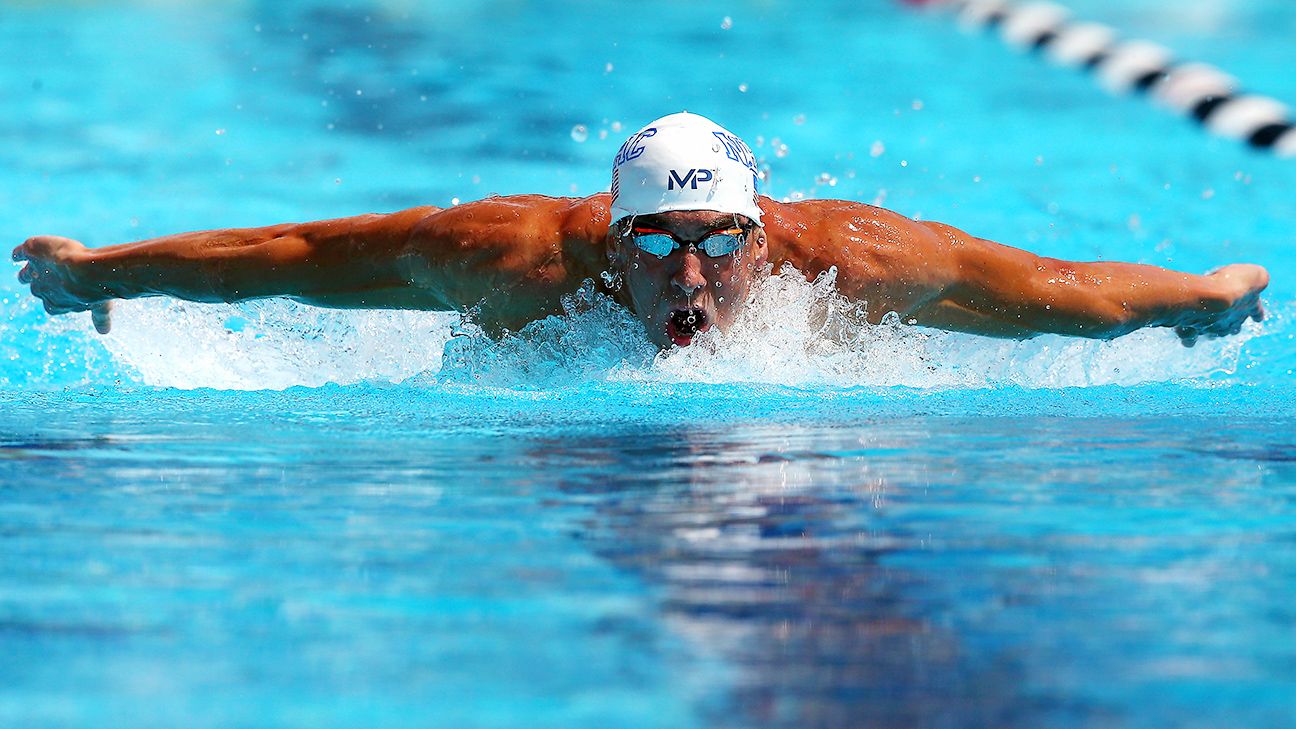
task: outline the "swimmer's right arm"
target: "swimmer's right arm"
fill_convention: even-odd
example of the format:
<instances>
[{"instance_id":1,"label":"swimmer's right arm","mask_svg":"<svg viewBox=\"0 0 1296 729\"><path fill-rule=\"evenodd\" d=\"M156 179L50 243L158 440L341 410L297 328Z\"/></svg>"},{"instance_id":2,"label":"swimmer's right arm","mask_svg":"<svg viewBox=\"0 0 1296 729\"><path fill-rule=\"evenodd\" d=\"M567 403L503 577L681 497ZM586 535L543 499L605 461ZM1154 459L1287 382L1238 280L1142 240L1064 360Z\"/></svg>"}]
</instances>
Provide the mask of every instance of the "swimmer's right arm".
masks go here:
<instances>
[{"instance_id":1,"label":"swimmer's right arm","mask_svg":"<svg viewBox=\"0 0 1296 729\"><path fill-rule=\"evenodd\" d=\"M508 299L508 292L521 288L527 293L560 276L543 263L560 261L575 201L537 196L493 198L446 209L422 207L384 215L367 215L306 223L185 233L92 250L71 239L38 235L13 250L13 260L27 262L18 275L51 314L91 311L96 328L103 334L110 328L109 312L113 299L163 295L199 302L233 302L281 295L314 305L347 308L461 309L490 299Z\"/></svg>"}]
</instances>

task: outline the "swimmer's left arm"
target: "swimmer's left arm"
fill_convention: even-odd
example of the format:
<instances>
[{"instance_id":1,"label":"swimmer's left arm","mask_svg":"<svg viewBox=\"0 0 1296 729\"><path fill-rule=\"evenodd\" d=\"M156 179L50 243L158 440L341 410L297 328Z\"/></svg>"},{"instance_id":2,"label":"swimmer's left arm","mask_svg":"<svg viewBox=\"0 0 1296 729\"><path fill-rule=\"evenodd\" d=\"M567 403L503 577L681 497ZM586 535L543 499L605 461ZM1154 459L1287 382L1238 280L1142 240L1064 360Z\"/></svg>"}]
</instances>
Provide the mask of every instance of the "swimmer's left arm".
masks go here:
<instances>
[{"instance_id":1,"label":"swimmer's left arm","mask_svg":"<svg viewBox=\"0 0 1296 729\"><path fill-rule=\"evenodd\" d=\"M1223 336L1237 333L1249 317L1258 321L1264 317L1259 295L1269 282L1265 268L1249 264L1232 264L1203 276L1146 265L1115 262L1072 262L1040 256L972 236L940 223L921 223L935 235L920 245L933 258L943 260L943 276L929 297L904 313L918 324L994 336L1024 338L1044 333L1111 339L1144 327L1172 327L1187 347L1200 336Z\"/></svg>"}]
</instances>

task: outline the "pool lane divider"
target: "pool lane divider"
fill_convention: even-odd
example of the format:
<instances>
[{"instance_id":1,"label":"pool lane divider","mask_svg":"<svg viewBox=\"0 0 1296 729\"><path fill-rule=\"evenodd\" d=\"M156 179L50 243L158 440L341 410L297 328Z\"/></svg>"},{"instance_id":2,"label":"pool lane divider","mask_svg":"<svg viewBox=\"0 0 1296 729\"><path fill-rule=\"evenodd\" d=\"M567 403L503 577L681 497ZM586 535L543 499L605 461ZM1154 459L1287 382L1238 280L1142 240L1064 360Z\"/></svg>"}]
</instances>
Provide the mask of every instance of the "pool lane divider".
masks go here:
<instances>
[{"instance_id":1,"label":"pool lane divider","mask_svg":"<svg viewBox=\"0 0 1296 729\"><path fill-rule=\"evenodd\" d=\"M1024 50L1042 53L1058 64L1093 71L1101 86L1115 94L1144 94L1195 121L1216 136L1245 141L1254 148L1269 151L1281 157L1296 157L1296 127L1286 106L1273 98L1242 92L1236 79L1209 64L1179 61L1168 48L1146 40L1122 40L1116 30L1103 24L1073 20L1071 10L1049 1L1017 3L1007 0L905 0L908 4L950 7L958 12L959 25L968 30L995 30L1006 43Z\"/></svg>"}]
</instances>

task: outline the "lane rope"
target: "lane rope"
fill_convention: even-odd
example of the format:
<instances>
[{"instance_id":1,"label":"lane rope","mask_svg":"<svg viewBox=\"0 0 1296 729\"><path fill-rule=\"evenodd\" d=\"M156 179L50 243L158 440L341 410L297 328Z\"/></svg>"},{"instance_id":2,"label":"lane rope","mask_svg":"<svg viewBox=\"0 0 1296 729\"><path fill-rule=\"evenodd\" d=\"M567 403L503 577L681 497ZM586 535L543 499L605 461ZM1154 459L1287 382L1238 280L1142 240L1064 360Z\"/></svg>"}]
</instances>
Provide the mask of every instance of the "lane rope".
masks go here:
<instances>
[{"instance_id":1,"label":"lane rope","mask_svg":"<svg viewBox=\"0 0 1296 729\"><path fill-rule=\"evenodd\" d=\"M1105 89L1114 94L1144 94L1195 121L1215 136L1244 141L1256 149L1268 151L1282 157L1296 157L1296 127L1285 104L1271 98L1241 91L1237 79L1209 64L1177 60L1168 48L1146 40L1122 39L1115 29L1102 24L1076 20L1068 8L1048 1L1017 3L1010 0L905 0L908 4L950 7L958 13L958 23L966 30L996 30L1003 41L1020 49L1042 53L1057 64L1091 71Z\"/></svg>"}]
</instances>

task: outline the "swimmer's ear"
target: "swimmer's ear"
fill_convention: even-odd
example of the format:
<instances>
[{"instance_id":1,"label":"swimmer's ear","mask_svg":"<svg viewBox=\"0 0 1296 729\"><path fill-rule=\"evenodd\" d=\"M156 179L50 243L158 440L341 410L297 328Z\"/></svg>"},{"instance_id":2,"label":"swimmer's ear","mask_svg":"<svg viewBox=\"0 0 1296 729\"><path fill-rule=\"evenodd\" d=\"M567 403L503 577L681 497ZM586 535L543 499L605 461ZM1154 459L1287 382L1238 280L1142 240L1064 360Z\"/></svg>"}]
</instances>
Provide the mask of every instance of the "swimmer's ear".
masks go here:
<instances>
[{"instance_id":1,"label":"swimmer's ear","mask_svg":"<svg viewBox=\"0 0 1296 729\"><path fill-rule=\"evenodd\" d=\"M760 227L755 227L753 234L753 244L757 268L764 267L768 259L768 251L767 240L764 228Z\"/></svg>"},{"instance_id":2,"label":"swimmer's ear","mask_svg":"<svg viewBox=\"0 0 1296 729\"><path fill-rule=\"evenodd\" d=\"M618 270L626 265L626 246L630 228L630 224L618 224L610 227L606 242L606 253L609 264Z\"/></svg>"}]
</instances>

